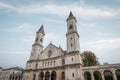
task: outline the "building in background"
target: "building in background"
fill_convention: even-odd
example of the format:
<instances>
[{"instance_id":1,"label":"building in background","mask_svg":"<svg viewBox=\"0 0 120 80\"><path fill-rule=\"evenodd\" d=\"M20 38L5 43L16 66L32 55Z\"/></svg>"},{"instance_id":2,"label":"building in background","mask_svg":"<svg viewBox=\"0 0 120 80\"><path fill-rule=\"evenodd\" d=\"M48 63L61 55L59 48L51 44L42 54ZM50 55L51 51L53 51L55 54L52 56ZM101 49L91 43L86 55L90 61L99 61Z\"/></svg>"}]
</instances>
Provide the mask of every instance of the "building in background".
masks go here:
<instances>
[{"instance_id":1,"label":"building in background","mask_svg":"<svg viewBox=\"0 0 120 80\"><path fill-rule=\"evenodd\" d=\"M0 68L0 73L1 73L3 69L2 68L1 66Z\"/></svg>"},{"instance_id":2,"label":"building in background","mask_svg":"<svg viewBox=\"0 0 120 80\"><path fill-rule=\"evenodd\" d=\"M18 67L12 67L14 68L3 69L3 71L2 71L0 76L0 80L22 80L22 77L23 69L22 69Z\"/></svg>"}]
</instances>

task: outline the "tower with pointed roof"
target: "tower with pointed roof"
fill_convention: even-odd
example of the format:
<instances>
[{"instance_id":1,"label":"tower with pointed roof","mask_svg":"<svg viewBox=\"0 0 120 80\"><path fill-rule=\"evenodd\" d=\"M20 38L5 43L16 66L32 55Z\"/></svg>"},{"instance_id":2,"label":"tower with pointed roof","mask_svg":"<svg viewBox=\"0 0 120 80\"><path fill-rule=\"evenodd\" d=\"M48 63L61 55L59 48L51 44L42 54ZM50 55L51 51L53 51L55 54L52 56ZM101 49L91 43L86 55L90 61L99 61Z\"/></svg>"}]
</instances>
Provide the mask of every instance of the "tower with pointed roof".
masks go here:
<instances>
[{"instance_id":1,"label":"tower with pointed roof","mask_svg":"<svg viewBox=\"0 0 120 80\"><path fill-rule=\"evenodd\" d=\"M34 44L32 45L32 49L31 53L30 60L37 60L38 57L40 52L42 52L43 48L43 42L44 36L45 34L43 25L42 24L40 28L36 33L36 38Z\"/></svg>"},{"instance_id":2,"label":"tower with pointed roof","mask_svg":"<svg viewBox=\"0 0 120 80\"><path fill-rule=\"evenodd\" d=\"M80 51L80 46L79 39L79 35L77 29L77 24L76 26L77 21L75 16L73 15L71 11L70 12L70 13L66 21L67 23L67 31L66 35L67 41L67 52L70 53L68 52Z\"/></svg>"}]
</instances>

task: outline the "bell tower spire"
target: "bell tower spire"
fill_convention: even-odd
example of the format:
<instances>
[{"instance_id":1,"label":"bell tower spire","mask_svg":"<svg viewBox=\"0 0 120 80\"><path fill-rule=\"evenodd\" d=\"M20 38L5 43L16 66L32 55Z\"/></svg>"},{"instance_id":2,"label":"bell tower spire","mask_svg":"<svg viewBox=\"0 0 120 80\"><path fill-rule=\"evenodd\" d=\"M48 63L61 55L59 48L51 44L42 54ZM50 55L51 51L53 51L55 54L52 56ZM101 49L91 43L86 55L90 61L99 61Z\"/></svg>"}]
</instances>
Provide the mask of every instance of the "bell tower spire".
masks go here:
<instances>
[{"instance_id":1,"label":"bell tower spire","mask_svg":"<svg viewBox=\"0 0 120 80\"><path fill-rule=\"evenodd\" d=\"M40 28L36 33L36 38L34 44L32 45L32 49L31 53L30 60L36 60L38 57L41 51L42 53L43 49L43 41L45 34L43 25L42 24Z\"/></svg>"},{"instance_id":2,"label":"bell tower spire","mask_svg":"<svg viewBox=\"0 0 120 80\"><path fill-rule=\"evenodd\" d=\"M76 18L70 10L70 13L66 21L67 23L67 31L66 35L67 39L67 52L70 53L68 52L80 51L80 46L79 39L79 35L77 29L77 24L76 26L77 21Z\"/></svg>"}]
</instances>

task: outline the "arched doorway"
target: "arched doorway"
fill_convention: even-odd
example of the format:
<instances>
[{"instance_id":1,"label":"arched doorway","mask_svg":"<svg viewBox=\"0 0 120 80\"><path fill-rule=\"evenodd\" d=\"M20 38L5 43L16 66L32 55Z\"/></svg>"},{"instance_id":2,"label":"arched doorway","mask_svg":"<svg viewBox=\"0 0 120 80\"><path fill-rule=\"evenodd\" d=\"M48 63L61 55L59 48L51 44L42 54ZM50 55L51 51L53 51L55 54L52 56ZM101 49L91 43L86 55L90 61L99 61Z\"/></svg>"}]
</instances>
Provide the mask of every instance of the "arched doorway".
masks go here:
<instances>
[{"instance_id":1,"label":"arched doorway","mask_svg":"<svg viewBox=\"0 0 120 80\"><path fill-rule=\"evenodd\" d=\"M107 70L103 72L105 73L104 74L105 80L113 80L113 76L111 71Z\"/></svg>"},{"instance_id":2,"label":"arched doorway","mask_svg":"<svg viewBox=\"0 0 120 80\"><path fill-rule=\"evenodd\" d=\"M51 80L56 80L56 73L57 72L53 71L51 73Z\"/></svg>"},{"instance_id":3,"label":"arched doorway","mask_svg":"<svg viewBox=\"0 0 120 80\"><path fill-rule=\"evenodd\" d=\"M102 77L100 72L99 71L95 71L94 74L94 80L102 80Z\"/></svg>"},{"instance_id":4,"label":"arched doorway","mask_svg":"<svg viewBox=\"0 0 120 80\"><path fill-rule=\"evenodd\" d=\"M50 74L48 70L45 74L45 80L49 80Z\"/></svg>"},{"instance_id":5,"label":"arched doorway","mask_svg":"<svg viewBox=\"0 0 120 80\"><path fill-rule=\"evenodd\" d=\"M61 80L65 80L65 72L62 72L61 75Z\"/></svg>"},{"instance_id":6,"label":"arched doorway","mask_svg":"<svg viewBox=\"0 0 120 80\"><path fill-rule=\"evenodd\" d=\"M118 69L118 71L117 69L115 73L116 73L117 80L120 80L120 69Z\"/></svg>"},{"instance_id":7,"label":"arched doorway","mask_svg":"<svg viewBox=\"0 0 120 80\"><path fill-rule=\"evenodd\" d=\"M39 75L39 80L43 80L44 74L42 71Z\"/></svg>"},{"instance_id":8,"label":"arched doorway","mask_svg":"<svg viewBox=\"0 0 120 80\"><path fill-rule=\"evenodd\" d=\"M91 76L90 72L85 72L84 75L85 80L91 80Z\"/></svg>"},{"instance_id":9,"label":"arched doorway","mask_svg":"<svg viewBox=\"0 0 120 80\"><path fill-rule=\"evenodd\" d=\"M18 80L22 79L21 78L21 75L19 75L18 78Z\"/></svg>"},{"instance_id":10,"label":"arched doorway","mask_svg":"<svg viewBox=\"0 0 120 80\"><path fill-rule=\"evenodd\" d=\"M12 80L12 75L10 75L9 80Z\"/></svg>"},{"instance_id":11,"label":"arched doorway","mask_svg":"<svg viewBox=\"0 0 120 80\"><path fill-rule=\"evenodd\" d=\"M14 80L17 80L17 75L14 75Z\"/></svg>"}]
</instances>

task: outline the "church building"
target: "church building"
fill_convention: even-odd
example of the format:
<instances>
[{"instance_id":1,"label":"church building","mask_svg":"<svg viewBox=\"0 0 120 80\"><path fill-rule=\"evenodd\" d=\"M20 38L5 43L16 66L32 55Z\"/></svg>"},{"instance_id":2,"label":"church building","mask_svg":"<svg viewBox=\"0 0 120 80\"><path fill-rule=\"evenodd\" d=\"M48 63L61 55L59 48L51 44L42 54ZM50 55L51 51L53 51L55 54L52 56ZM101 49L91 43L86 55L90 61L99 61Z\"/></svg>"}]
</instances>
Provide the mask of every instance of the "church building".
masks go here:
<instances>
[{"instance_id":1,"label":"church building","mask_svg":"<svg viewBox=\"0 0 120 80\"><path fill-rule=\"evenodd\" d=\"M26 68L23 76L23 80L74 80L78 79L79 80L81 74L80 72L80 68L82 65L82 61L80 53L80 49L79 36L77 29L77 24L76 26L77 21L75 15L74 17L71 11L66 21L67 23L67 31L66 36L67 50L64 50L60 47L56 47L54 44L50 43L44 50L43 47L44 38L45 34L43 24L40 28L36 33L36 38L34 44L32 45L32 49L29 61L27 61Z\"/></svg>"}]
</instances>

